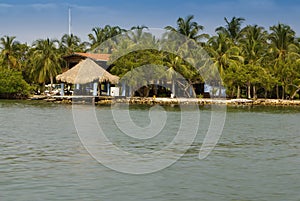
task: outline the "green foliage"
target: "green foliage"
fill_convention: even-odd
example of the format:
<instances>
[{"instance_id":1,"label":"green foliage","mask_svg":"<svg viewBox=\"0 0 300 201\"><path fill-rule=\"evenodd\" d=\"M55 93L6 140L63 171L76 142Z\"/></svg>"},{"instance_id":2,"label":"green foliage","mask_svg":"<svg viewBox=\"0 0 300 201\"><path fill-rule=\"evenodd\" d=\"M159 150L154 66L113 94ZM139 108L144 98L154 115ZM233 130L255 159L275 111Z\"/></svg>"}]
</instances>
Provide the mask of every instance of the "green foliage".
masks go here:
<instances>
[{"instance_id":1,"label":"green foliage","mask_svg":"<svg viewBox=\"0 0 300 201\"><path fill-rule=\"evenodd\" d=\"M32 75L32 79L37 83L43 84L50 81L51 85L51 87L54 82L54 79L57 74L61 72L61 68L60 64L62 59L61 55L62 56L57 48L57 45L58 41L48 39L44 40L37 40L34 44L34 51L31 58L30 64L32 65L31 70ZM50 93L52 89L50 87Z\"/></svg>"},{"instance_id":2,"label":"green foliage","mask_svg":"<svg viewBox=\"0 0 300 201\"><path fill-rule=\"evenodd\" d=\"M203 31L204 27L203 26L198 24L197 22L193 21L194 17L193 15L189 15L184 19L180 17L179 17L177 21L177 27L175 28L171 26L166 26L165 29L171 31L176 32L185 36L191 39L193 39L197 41L208 37L208 35L206 34L199 34L199 31Z\"/></svg>"},{"instance_id":3,"label":"green foliage","mask_svg":"<svg viewBox=\"0 0 300 201\"><path fill-rule=\"evenodd\" d=\"M45 39L35 41L32 45L23 44L17 41L15 36L4 36L0 38L0 50L1 90L2 96L17 96L27 95L28 90L26 82L31 85L40 86L55 82L55 77L66 66L62 56L78 52L84 52L90 50L96 53L112 53L109 63L111 73L122 77L126 75L127 82L132 86L137 85L151 86L156 83L146 83L142 78L157 79L165 78L170 83L179 85L185 88L179 79L175 79L176 74L180 74L189 84L204 82L212 85L217 84L223 84L227 89L227 96L232 97L241 97L254 98L258 97L273 98L299 98L300 88L300 39L296 37L295 31L288 25L279 23L266 29L257 25L244 25L245 19L240 17L234 17L229 20L225 17L225 25L216 28L216 34L210 37L202 32L205 28L194 20L193 14L184 18L178 17L175 27L169 26L164 27L168 32L160 39L147 32L147 26L133 26L129 32L117 26L106 25L102 27L95 27L88 36L89 42L81 41L78 36L65 34L58 40ZM199 69L203 70L204 66L214 66L209 71L201 71L202 77L199 73ZM159 67L153 75L148 72L153 66ZM207 58L198 55L209 55L212 65L207 63ZM129 76L140 77L140 80L132 81ZM222 79L222 83L214 82L219 75ZM123 36L122 41L115 37L121 34ZM136 68L144 66L143 72ZM199 48L192 49L199 46L204 48L206 52Z\"/></svg>"},{"instance_id":4,"label":"green foliage","mask_svg":"<svg viewBox=\"0 0 300 201\"><path fill-rule=\"evenodd\" d=\"M88 37L90 41L89 46L90 44L90 50L91 50L95 51L102 43L120 34L125 32L126 31L118 26L114 26L106 25L106 26L102 28L100 27L96 27L92 29L93 33L88 34ZM108 52L106 53L111 53L111 49L110 49L106 51ZM111 48L113 48L112 46Z\"/></svg>"},{"instance_id":5,"label":"green foliage","mask_svg":"<svg viewBox=\"0 0 300 201\"><path fill-rule=\"evenodd\" d=\"M20 98L27 97L29 94L30 90L30 86L23 78L21 73L11 69L8 69L0 68L0 97L5 98Z\"/></svg>"}]
</instances>

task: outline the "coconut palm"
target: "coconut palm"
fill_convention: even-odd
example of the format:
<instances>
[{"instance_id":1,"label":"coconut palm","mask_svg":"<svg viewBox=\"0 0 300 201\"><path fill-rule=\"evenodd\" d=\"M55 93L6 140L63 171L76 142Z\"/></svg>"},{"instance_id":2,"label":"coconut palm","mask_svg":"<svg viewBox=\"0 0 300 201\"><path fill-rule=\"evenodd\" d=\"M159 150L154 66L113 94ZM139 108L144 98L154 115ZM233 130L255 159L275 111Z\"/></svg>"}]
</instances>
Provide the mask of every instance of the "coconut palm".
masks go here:
<instances>
[{"instance_id":1,"label":"coconut palm","mask_svg":"<svg viewBox=\"0 0 300 201\"><path fill-rule=\"evenodd\" d=\"M240 34L242 27L241 29L242 24L245 20L244 18L238 17L240 18L233 17L230 21L225 17L224 19L226 23L225 27L222 26L217 28L216 31L218 33L222 33L224 34L233 40L234 43L237 43L239 36L240 38Z\"/></svg>"},{"instance_id":2,"label":"coconut palm","mask_svg":"<svg viewBox=\"0 0 300 201\"><path fill-rule=\"evenodd\" d=\"M176 32L185 36L191 39L193 39L197 41L204 38L208 38L208 35L206 34L199 34L199 32L204 30L204 28L203 26L198 24L197 22L193 21L194 17L193 15L188 15L185 19L181 18L182 17L178 18L177 23L177 27L175 28L171 26L166 26L165 29L174 32Z\"/></svg>"},{"instance_id":3,"label":"coconut palm","mask_svg":"<svg viewBox=\"0 0 300 201\"><path fill-rule=\"evenodd\" d=\"M131 30L139 30L148 29L148 27L144 25L140 25L136 26L131 27L130 31Z\"/></svg>"},{"instance_id":4,"label":"coconut palm","mask_svg":"<svg viewBox=\"0 0 300 201\"><path fill-rule=\"evenodd\" d=\"M93 33L88 34L88 37L90 41L90 50L94 50L99 47L102 43L126 31L118 26L114 26L106 25L104 28L96 27L92 29ZM107 53L111 53L111 50L107 50L110 51Z\"/></svg>"},{"instance_id":5,"label":"coconut palm","mask_svg":"<svg viewBox=\"0 0 300 201\"><path fill-rule=\"evenodd\" d=\"M256 25L252 26L248 25L241 31L240 44L243 56L245 60L243 67L245 68L247 86L248 90L247 95L248 93L248 98L251 98L251 83L253 86L253 97L256 98L256 83L265 83L270 81L270 77L263 66L263 59L266 54L268 46L267 43L267 33L264 28Z\"/></svg>"},{"instance_id":6,"label":"coconut palm","mask_svg":"<svg viewBox=\"0 0 300 201\"><path fill-rule=\"evenodd\" d=\"M130 39L131 40L135 43L138 43L143 37L144 39L146 34L147 35L143 30L146 29L148 29L148 27L143 25L142 26L138 25L139 26L135 26L131 27L130 31L127 32L127 34ZM149 35L153 36L149 33L148 33L148 37Z\"/></svg>"},{"instance_id":7,"label":"coconut palm","mask_svg":"<svg viewBox=\"0 0 300 201\"><path fill-rule=\"evenodd\" d=\"M236 76L231 78L233 79L228 79L228 77L226 77L226 71L229 67L233 72L233 70L237 72L240 71L241 64L244 62L244 58L242 57L240 53L241 51L239 47L233 43L233 42L226 34L222 33L218 33L218 35L216 36L211 37L208 42L206 48L208 52L211 56L214 63L214 66L216 66L220 75L222 79L227 79L227 88L229 84L232 85L237 84L237 96L239 99L240 95L240 89L241 79L239 78L240 74L232 74ZM221 87L221 83L216 83L220 84Z\"/></svg>"},{"instance_id":8,"label":"coconut palm","mask_svg":"<svg viewBox=\"0 0 300 201\"><path fill-rule=\"evenodd\" d=\"M273 63L274 68L273 70L277 80L276 89L276 95L278 99L279 97L279 85L283 86L282 87L282 99L284 99L285 95L285 88L287 83L285 81L285 71L286 73L288 66L289 68L287 59L289 52L289 47L294 44L295 40L295 32L292 30L290 26L284 24L278 23L280 24L270 27L271 32L269 38L271 42L270 52L271 52L274 57L274 65Z\"/></svg>"},{"instance_id":9,"label":"coconut palm","mask_svg":"<svg viewBox=\"0 0 300 201\"><path fill-rule=\"evenodd\" d=\"M83 52L85 49L85 43L81 43L81 41L79 37L75 35L71 34L72 35L66 34L64 34L61 39L60 42L60 48L63 54L71 54L75 52Z\"/></svg>"},{"instance_id":10,"label":"coconut palm","mask_svg":"<svg viewBox=\"0 0 300 201\"><path fill-rule=\"evenodd\" d=\"M1 50L2 66L6 66L8 68L20 69L20 63L18 60L17 56L18 46L21 44L17 41L15 41L16 36L5 36L0 39L0 43L1 47L0 48Z\"/></svg>"},{"instance_id":11,"label":"coconut palm","mask_svg":"<svg viewBox=\"0 0 300 201\"><path fill-rule=\"evenodd\" d=\"M60 67L61 59L61 55L59 54L58 45L58 41L56 40L51 40L48 38L45 40L38 40L33 43L33 47L34 49L33 54L31 60L32 71L33 79L37 82L41 84L45 84L45 82L50 81L51 85L50 89L50 93L52 90L53 80L56 75L61 72L61 65Z\"/></svg>"}]
</instances>

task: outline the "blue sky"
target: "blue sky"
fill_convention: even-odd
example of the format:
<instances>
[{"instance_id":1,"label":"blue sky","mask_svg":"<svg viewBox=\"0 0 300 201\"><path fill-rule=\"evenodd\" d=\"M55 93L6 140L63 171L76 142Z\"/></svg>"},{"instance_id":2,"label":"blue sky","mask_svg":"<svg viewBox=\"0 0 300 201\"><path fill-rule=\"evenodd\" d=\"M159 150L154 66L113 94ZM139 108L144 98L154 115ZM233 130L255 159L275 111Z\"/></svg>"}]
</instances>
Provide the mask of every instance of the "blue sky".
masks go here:
<instances>
[{"instance_id":1,"label":"blue sky","mask_svg":"<svg viewBox=\"0 0 300 201\"><path fill-rule=\"evenodd\" d=\"M64 33L68 33L68 7L72 6L72 32L76 35L80 36L83 40L87 40L87 34L91 32L92 28L98 26L102 27L107 24L114 25L118 25L123 28L128 28L138 25L145 25L151 28L162 28L168 25L176 26L177 17L184 17L190 14L194 15L197 22L205 27L204 33L214 34L215 27L225 25L224 17L231 19L233 16L246 18L245 24L257 24L267 28L280 22L288 24L300 35L300 0L194 0L92 0L50 0L46 1L40 0L0 0L0 37L5 35L16 36L18 41L31 43L34 40L43 38L60 38Z\"/></svg>"}]
</instances>

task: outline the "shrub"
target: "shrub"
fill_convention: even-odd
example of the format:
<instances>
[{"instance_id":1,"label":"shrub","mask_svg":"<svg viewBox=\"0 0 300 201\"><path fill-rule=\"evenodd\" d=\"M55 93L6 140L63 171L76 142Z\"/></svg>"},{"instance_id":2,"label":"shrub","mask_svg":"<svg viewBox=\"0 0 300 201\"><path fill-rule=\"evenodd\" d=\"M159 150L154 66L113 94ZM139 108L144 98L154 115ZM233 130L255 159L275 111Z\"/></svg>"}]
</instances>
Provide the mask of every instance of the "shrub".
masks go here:
<instances>
[{"instance_id":1,"label":"shrub","mask_svg":"<svg viewBox=\"0 0 300 201\"><path fill-rule=\"evenodd\" d=\"M30 86L23 78L21 72L9 69L1 69L0 67L0 98L24 98L28 97L30 90Z\"/></svg>"}]
</instances>

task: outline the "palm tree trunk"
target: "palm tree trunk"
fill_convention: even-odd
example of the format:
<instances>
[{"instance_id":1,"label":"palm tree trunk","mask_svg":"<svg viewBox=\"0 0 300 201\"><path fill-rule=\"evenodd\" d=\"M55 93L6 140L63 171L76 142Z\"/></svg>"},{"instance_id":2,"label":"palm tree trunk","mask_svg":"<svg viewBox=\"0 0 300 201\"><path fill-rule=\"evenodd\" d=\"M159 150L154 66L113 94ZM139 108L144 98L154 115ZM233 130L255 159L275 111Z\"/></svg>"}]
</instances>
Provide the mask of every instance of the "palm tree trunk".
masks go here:
<instances>
[{"instance_id":1,"label":"palm tree trunk","mask_svg":"<svg viewBox=\"0 0 300 201\"><path fill-rule=\"evenodd\" d=\"M174 98L175 96L175 81L176 80L172 79L172 92Z\"/></svg>"},{"instance_id":2,"label":"palm tree trunk","mask_svg":"<svg viewBox=\"0 0 300 201\"><path fill-rule=\"evenodd\" d=\"M282 100L286 99L285 98L285 87L286 86L282 85Z\"/></svg>"},{"instance_id":3,"label":"palm tree trunk","mask_svg":"<svg viewBox=\"0 0 300 201\"><path fill-rule=\"evenodd\" d=\"M247 85L248 91L248 99L251 99L251 83L249 81Z\"/></svg>"},{"instance_id":4,"label":"palm tree trunk","mask_svg":"<svg viewBox=\"0 0 300 201\"><path fill-rule=\"evenodd\" d=\"M7 66L9 70L10 68L9 56L7 59Z\"/></svg>"},{"instance_id":5,"label":"palm tree trunk","mask_svg":"<svg viewBox=\"0 0 300 201\"><path fill-rule=\"evenodd\" d=\"M50 76L50 88L49 92L52 93L53 79L53 77L51 73Z\"/></svg>"},{"instance_id":6,"label":"palm tree trunk","mask_svg":"<svg viewBox=\"0 0 300 201\"><path fill-rule=\"evenodd\" d=\"M264 95L265 99L267 99L268 92L266 88L265 90L265 94Z\"/></svg>"},{"instance_id":7,"label":"palm tree trunk","mask_svg":"<svg viewBox=\"0 0 300 201\"><path fill-rule=\"evenodd\" d=\"M278 100L279 98L279 87L277 83L276 85L276 96Z\"/></svg>"},{"instance_id":8,"label":"palm tree trunk","mask_svg":"<svg viewBox=\"0 0 300 201\"><path fill-rule=\"evenodd\" d=\"M239 100L240 96L240 85L238 85L237 88L237 97Z\"/></svg>"},{"instance_id":9,"label":"palm tree trunk","mask_svg":"<svg viewBox=\"0 0 300 201\"><path fill-rule=\"evenodd\" d=\"M219 98L221 98L222 94L222 86L220 81L219 86Z\"/></svg>"},{"instance_id":10,"label":"palm tree trunk","mask_svg":"<svg viewBox=\"0 0 300 201\"><path fill-rule=\"evenodd\" d=\"M253 98L256 99L257 97L256 91L256 87L257 86L253 85Z\"/></svg>"},{"instance_id":11,"label":"palm tree trunk","mask_svg":"<svg viewBox=\"0 0 300 201\"><path fill-rule=\"evenodd\" d=\"M291 100L295 99L294 98L300 90L300 87L298 87L296 91L295 91L291 97Z\"/></svg>"},{"instance_id":12,"label":"palm tree trunk","mask_svg":"<svg viewBox=\"0 0 300 201\"><path fill-rule=\"evenodd\" d=\"M43 93L45 92L45 82L43 82L41 88L40 87L40 92Z\"/></svg>"}]
</instances>

